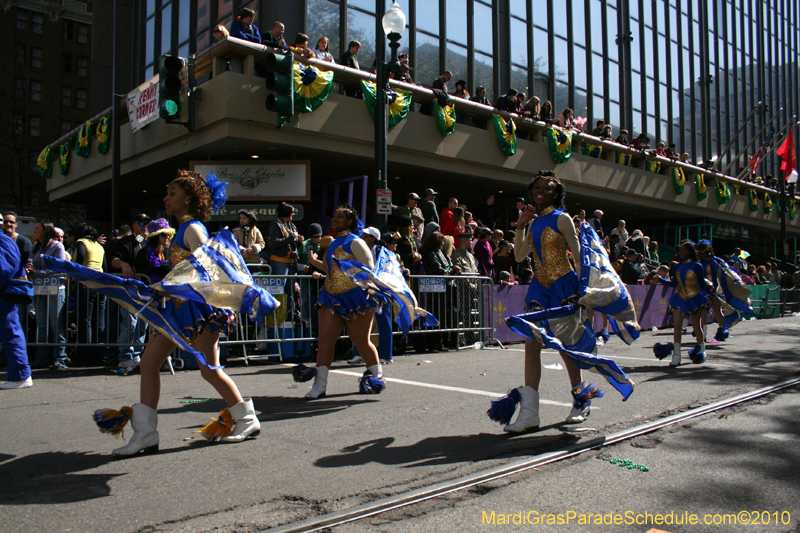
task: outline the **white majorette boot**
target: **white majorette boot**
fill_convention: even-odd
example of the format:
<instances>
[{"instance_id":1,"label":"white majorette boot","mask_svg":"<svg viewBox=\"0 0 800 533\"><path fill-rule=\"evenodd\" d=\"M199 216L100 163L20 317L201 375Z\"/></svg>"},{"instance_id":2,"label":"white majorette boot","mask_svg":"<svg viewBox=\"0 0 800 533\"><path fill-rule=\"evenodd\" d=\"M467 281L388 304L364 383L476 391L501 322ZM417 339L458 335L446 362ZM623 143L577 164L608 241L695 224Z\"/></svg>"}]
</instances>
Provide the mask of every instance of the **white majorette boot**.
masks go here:
<instances>
[{"instance_id":1,"label":"white majorette boot","mask_svg":"<svg viewBox=\"0 0 800 533\"><path fill-rule=\"evenodd\" d=\"M221 442L240 442L249 438L254 438L260 434L260 423L255 413L252 398L248 398L242 402L236 404L228 409L235 423L232 434L221 438Z\"/></svg>"},{"instance_id":2,"label":"white majorette boot","mask_svg":"<svg viewBox=\"0 0 800 533\"><path fill-rule=\"evenodd\" d=\"M520 411L515 423L507 425L503 428L505 432L518 433L533 429L538 429L540 424L539 407L539 392L530 386L524 386L517 389L520 394Z\"/></svg>"},{"instance_id":3,"label":"white majorette boot","mask_svg":"<svg viewBox=\"0 0 800 533\"><path fill-rule=\"evenodd\" d=\"M573 406L570 413L565 422L571 424L582 423L590 415L591 409L591 399L596 398L600 398L604 396L603 392L598 388L584 381L572 388L573 402Z\"/></svg>"},{"instance_id":4,"label":"white majorette boot","mask_svg":"<svg viewBox=\"0 0 800 533\"><path fill-rule=\"evenodd\" d=\"M138 403L132 406L131 426L134 430L134 435L125 446L116 449L112 451L112 455L116 457L123 457L135 455L140 452L147 453L153 453L158 451L159 437L157 430L157 411L154 409L142 403Z\"/></svg>"},{"instance_id":5,"label":"white majorette boot","mask_svg":"<svg viewBox=\"0 0 800 533\"><path fill-rule=\"evenodd\" d=\"M325 396L326 392L328 372L329 368L326 366L317 366L315 379L311 391L304 396L309 399L317 399Z\"/></svg>"}]
</instances>

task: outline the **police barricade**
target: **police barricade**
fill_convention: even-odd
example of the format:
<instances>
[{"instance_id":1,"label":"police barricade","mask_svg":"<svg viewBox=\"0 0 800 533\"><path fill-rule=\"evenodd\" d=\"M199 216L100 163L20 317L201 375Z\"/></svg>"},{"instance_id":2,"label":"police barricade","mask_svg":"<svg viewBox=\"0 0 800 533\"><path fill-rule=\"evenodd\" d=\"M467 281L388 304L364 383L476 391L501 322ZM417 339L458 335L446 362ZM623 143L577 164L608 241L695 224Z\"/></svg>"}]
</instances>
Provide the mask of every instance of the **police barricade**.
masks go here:
<instances>
[{"instance_id":1,"label":"police barricade","mask_svg":"<svg viewBox=\"0 0 800 533\"><path fill-rule=\"evenodd\" d=\"M96 366L105 363L115 366L120 357L134 357L143 351L147 338L147 325L108 298L73 280L65 274L31 275L34 286L34 302L26 309L21 309L20 314L32 365L49 365L57 360L81 366ZM220 338L221 357L233 357L241 355L247 365L252 357L265 357L278 361L306 361L311 359L318 336L316 304L325 276L317 278L307 275L267 275L255 274L254 282L272 294L282 304L276 312L256 323L244 315L237 316L236 333ZM420 307L435 315L439 321L439 327L428 328L415 320L407 338L393 324L393 335L398 354L409 344L419 351L432 351L444 345L450 348L473 348L495 342L492 315L494 292L491 278L463 276L411 276L409 284L418 299ZM194 359L177 351L172 358L175 368L197 368ZM147 276L136 276L144 282L150 284Z\"/></svg>"}]
</instances>

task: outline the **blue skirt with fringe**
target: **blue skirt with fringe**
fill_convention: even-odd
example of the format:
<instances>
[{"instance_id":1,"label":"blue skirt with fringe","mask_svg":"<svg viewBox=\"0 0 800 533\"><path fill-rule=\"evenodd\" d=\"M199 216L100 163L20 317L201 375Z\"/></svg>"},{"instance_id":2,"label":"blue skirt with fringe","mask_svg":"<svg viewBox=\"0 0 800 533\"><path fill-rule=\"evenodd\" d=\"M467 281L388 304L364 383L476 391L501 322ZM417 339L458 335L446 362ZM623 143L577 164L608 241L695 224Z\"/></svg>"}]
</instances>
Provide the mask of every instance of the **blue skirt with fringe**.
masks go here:
<instances>
[{"instance_id":1,"label":"blue skirt with fringe","mask_svg":"<svg viewBox=\"0 0 800 533\"><path fill-rule=\"evenodd\" d=\"M688 299L683 299L676 293L668 302L671 312L674 309L679 309L684 315L697 313L708 307L709 302L708 297L700 292L698 294Z\"/></svg>"},{"instance_id":2,"label":"blue skirt with fringe","mask_svg":"<svg viewBox=\"0 0 800 533\"><path fill-rule=\"evenodd\" d=\"M231 335L236 329L236 318L233 311L218 308L190 300L177 300L171 297L166 304L166 308L171 308L170 310L176 318L181 332L191 342L207 328L215 332Z\"/></svg>"},{"instance_id":3,"label":"blue skirt with fringe","mask_svg":"<svg viewBox=\"0 0 800 533\"><path fill-rule=\"evenodd\" d=\"M336 313L342 316L346 321L358 315L362 315L371 310L379 308L388 302L388 297L379 293L371 293L359 287L355 287L337 296L332 296L323 288L321 289L317 307L327 307L332 313Z\"/></svg>"}]
</instances>

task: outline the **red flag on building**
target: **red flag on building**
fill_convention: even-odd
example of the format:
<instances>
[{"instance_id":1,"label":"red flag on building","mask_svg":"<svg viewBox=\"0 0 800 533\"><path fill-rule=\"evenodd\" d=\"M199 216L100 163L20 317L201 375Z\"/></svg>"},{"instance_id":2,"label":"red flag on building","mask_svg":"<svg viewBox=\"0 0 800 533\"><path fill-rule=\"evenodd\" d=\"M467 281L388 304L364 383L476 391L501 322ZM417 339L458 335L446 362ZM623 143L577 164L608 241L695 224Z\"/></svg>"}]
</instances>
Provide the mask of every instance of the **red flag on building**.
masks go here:
<instances>
[{"instance_id":1,"label":"red flag on building","mask_svg":"<svg viewBox=\"0 0 800 533\"><path fill-rule=\"evenodd\" d=\"M788 134L786 139L782 146L777 150L776 155L782 158L783 161L781 165L781 169L785 170L785 177L787 180L789 175L796 167L796 159L793 133L793 129L791 129Z\"/></svg>"}]
</instances>

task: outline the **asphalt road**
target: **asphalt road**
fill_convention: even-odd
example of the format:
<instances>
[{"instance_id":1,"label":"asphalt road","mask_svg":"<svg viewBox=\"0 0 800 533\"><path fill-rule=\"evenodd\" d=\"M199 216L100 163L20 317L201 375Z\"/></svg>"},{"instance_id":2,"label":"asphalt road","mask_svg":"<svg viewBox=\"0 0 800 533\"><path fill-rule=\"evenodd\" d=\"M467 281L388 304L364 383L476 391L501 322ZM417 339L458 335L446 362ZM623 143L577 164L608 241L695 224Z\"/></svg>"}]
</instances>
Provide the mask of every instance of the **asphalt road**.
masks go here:
<instances>
[{"instance_id":1,"label":"asphalt road","mask_svg":"<svg viewBox=\"0 0 800 533\"><path fill-rule=\"evenodd\" d=\"M307 402L303 397L311 384L293 385L289 366L262 363L246 367L234 361L229 369L244 395L252 395L262 423L261 437L241 444L207 445L192 435L225 405L219 399L194 404L180 401L216 396L196 371L162 375L162 399L159 412L160 454L123 460L111 459L109 451L122 443L96 431L90 416L94 409L135 404L139 382L136 375L121 377L103 371L35 372L34 388L0 393L0 515L5 531L255 531L360 504L498 466L724 398L799 376L798 340L800 317L740 323L727 343L708 346L708 363L671 368L652 357L651 344L671 340L671 331L647 332L631 347L613 339L600 353L615 358L638 385L627 403L609 386L584 427L595 431L576 432L561 423L570 409L569 383L556 352L543 354L542 431L511 437L484 415L490 400L521 384L522 347L401 356L385 370L390 379L386 392L378 396L357 395L357 377L364 370L336 362L325 399ZM651 471L629 470L598 459L595 452L493 485L478 488L340 528L344 530L409 531L470 531L494 526L480 524L482 511L510 514L535 509L550 513L583 512L737 512L741 510L791 512L790 525L677 529L664 526L547 526L548 531L646 531L652 527L666 531L799 531L797 389L734 409L718 418L713 415L603 450L600 454L648 465Z\"/></svg>"}]
</instances>

